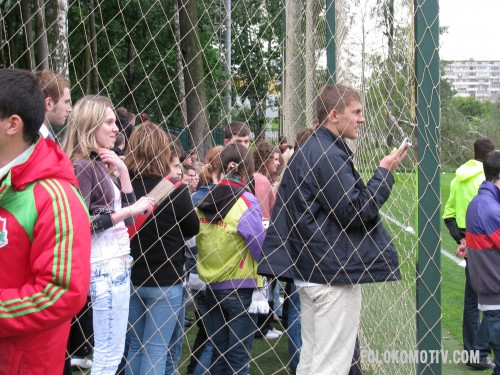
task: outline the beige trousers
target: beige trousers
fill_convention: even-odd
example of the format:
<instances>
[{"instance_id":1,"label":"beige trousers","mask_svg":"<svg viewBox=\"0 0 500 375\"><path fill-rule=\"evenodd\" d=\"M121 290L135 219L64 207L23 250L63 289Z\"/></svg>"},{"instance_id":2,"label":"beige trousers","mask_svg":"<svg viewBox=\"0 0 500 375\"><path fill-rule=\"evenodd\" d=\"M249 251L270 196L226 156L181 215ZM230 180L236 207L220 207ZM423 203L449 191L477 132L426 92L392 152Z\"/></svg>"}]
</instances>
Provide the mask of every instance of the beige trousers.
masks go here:
<instances>
[{"instance_id":1,"label":"beige trousers","mask_svg":"<svg viewBox=\"0 0 500 375\"><path fill-rule=\"evenodd\" d=\"M361 285L317 285L319 286L301 287L296 288L300 296L301 310L301 325L302 345L299 364L297 370L297 375L347 375L350 368L359 325L361 308Z\"/></svg>"}]
</instances>

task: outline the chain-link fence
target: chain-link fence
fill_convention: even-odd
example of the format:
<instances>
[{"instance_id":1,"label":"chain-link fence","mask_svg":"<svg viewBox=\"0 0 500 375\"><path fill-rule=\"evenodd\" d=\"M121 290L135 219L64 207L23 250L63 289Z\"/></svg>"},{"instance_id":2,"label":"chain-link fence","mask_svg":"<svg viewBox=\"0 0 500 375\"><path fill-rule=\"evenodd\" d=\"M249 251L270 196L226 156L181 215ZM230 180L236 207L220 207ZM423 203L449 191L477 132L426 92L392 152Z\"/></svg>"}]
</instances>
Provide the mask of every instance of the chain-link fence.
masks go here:
<instances>
[{"instance_id":1,"label":"chain-link fence","mask_svg":"<svg viewBox=\"0 0 500 375\"><path fill-rule=\"evenodd\" d=\"M313 125L316 118L316 103L321 86L329 82L341 83L356 88L361 95L366 122L361 126L358 140L348 143L353 150L356 167L365 181L369 180L381 159L408 136L414 145L399 168L390 198L381 209L384 223L397 249L402 281L364 284L362 317L359 327L359 345L362 350L421 350L416 321L421 309L417 305L418 244L422 242L417 222L417 213L424 191L430 191L440 167L452 170L469 158L473 140L480 135L498 136L494 122L468 117L451 105L451 92L442 108L442 139L429 140L418 125L417 92L426 90L417 73L415 61L427 49L438 55L438 41L422 43L415 34L415 14L426 9L410 0L323 0L313 1L253 0L181 0L177 1L97 0L38 0L31 1L0 1L0 67L34 70L51 69L69 77L73 104L86 94L108 96L116 107L124 107L138 127L144 117L181 139L184 150L195 149L202 161L212 146L224 144L223 130L231 121L249 124L253 142L266 139L275 145L278 133L285 135L293 146L297 132ZM249 374L285 373L292 363L287 353L285 336L273 341L255 342L251 355ZM203 324L198 310L195 321L176 342L183 344L179 367L184 374L197 330ZM413 374L417 371L414 363L367 363L362 364L365 370L388 374ZM430 150L435 160L434 175L420 175L418 169L424 150ZM439 94L439 79L433 85L434 98L423 106L430 113ZM424 15L426 32L431 32L436 22L436 15ZM426 216L425 227L440 232L432 216ZM63 139L67 129L52 127L58 138ZM174 350L169 337L164 338L171 358ZM288 333L285 323L274 323L275 329ZM419 192L417 184L425 180L426 186ZM491 118L500 110L492 105ZM187 274L177 276L186 284ZM185 248L178 248L173 253L183 252ZM435 297L438 293L436 289L429 292ZM128 335L136 331L132 325Z\"/></svg>"}]
</instances>

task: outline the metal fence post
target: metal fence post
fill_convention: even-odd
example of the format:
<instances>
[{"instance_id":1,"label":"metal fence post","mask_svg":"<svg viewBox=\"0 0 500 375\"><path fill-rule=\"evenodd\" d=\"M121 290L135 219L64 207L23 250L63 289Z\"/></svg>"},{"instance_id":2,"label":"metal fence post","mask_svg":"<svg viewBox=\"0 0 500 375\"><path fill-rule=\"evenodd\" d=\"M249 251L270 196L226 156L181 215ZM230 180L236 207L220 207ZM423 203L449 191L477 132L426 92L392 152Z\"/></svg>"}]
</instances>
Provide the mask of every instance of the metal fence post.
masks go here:
<instances>
[{"instance_id":1,"label":"metal fence post","mask_svg":"<svg viewBox=\"0 0 500 375\"><path fill-rule=\"evenodd\" d=\"M327 81L330 85L336 83L336 40L335 42L336 23L335 0L326 0L326 12L327 26L326 33L327 43L327 66L328 74Z\"/></svg>"},{"instance_id":2,"label":"metal fence post","mask_svg":"<svg viewBox=\"0 0 500 375\"><path fill-rule=\"evenodd\" d=\"M418 222L417 300L417 348L430 354L429 350L441 350L441 304L440 283L441 279L440 254L441 241L440 236L440 131L439 127L440 119L440 82L439 35L439 7L438 0L414 0L415 18L415 58L418 135L418 195L419 199ZM426 363L418 363L417 374L442 374L442 363L430 363L429 357Z\"/></svg>"}]
</instances>

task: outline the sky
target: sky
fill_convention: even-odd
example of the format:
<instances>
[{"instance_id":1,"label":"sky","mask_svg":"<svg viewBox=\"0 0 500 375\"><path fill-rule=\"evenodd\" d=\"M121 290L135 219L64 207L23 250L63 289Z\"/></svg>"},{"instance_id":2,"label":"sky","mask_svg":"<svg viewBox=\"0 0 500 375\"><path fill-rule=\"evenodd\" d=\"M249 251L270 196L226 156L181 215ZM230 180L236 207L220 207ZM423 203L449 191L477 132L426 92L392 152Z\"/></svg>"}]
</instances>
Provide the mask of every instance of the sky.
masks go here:
<instances>
[{"instance_id":1,"label":"sky","mask_svg":"<svg viewBox=\"0 0 500 375\"><path fill-rule=\"evenodd\" d=\"M500 0L439 0L440 12L440 26L448 26L448 33L441 35L440 40L441 47L440 54L441 59L446 60L468 60L472 58L475 60L491 60L500 61Z\"/></svg>"}]
</instances>

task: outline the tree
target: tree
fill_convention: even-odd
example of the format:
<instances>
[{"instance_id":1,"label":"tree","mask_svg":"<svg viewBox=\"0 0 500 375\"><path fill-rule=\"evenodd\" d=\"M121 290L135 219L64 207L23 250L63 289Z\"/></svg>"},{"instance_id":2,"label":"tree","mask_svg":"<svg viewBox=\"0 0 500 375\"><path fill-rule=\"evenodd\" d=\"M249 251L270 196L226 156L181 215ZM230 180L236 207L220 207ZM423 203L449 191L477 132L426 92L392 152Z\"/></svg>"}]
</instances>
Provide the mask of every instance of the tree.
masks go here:
<instances>
[{"instance_id":1,"label":"tree","mask_svg":"<svg viewBox=\"0 0 500 375\"><path fill-rule=\"evenodd\" d=\"M474 140L482 136L487 136L496 141L500 138L500 129L498 119L500 116L500 102L492 103L488 101L483 102L475 99L474 97L455 97L457 92L453 90L450 83L445 79L441 78L440 82L441 118L441 162L443 169L453 170L470 158ZM441 61L441 76L444 76L444 66L449 62Z\"/></svg>"},{"instance_id":2,"label":"tree","mask_svg":"<svg viewBox=\"0 0 500 375\"><path fill-rule=\"evenodd\" d=\"M385 107L384 112L387 131L387 137L386 142L390 149L394 146L394 134L395 121L394 110L395 104L393 98L393 93L395 89L395 70L394 41L395 35L394 4L394 0L377 0L372 13L373 17L378 18L378 24L382 31L387 43L387 52L385 61L386 65L386 70L384 74L385 82L384 88L386 92L385 99Z\"/></svg>"},{"instance_id":3,"label":"tree","mask_svg":"<svg viewBox=\"0 0 500 375\"><path fill-rule=\"evenodd\" d=\"M89 12L89 26L88 24L89 31L88 36L89 34L90 42L89 40L91 53L90 55L91 59L92 79L92 91L95 95L99 93L99 74L97 68L98 60L97 41L97 37L95 21L95 9L93 0L88 0Z\"/></svg>"},{"instance_id":4,"label":"tree","mask_svg":"<svg viewBox=\"0 0 500 375\"><path fill-rule=\"evenodd\" d=\"M6 17L5 15L7 26L7 37L8 43L9 59L10 63L13 67L17 68L19 67L18 46L19 31L16 27L17 21L18 8L15 3L7 12Z\"/></svg>"},{"instance_id":5,"label":"tree","mask_svg":"<svg viewBox=\"0 0 500 375\"><path fill-rule=\"evenodd\" d=\"M301 37L301 11L302 1L286 1L286 59L284 76L285 80L284 85L284 101L283 105L284 115L284 120L283 133L289 139L293 139L297 131L302 125L302 97L301 93L302 71L302 60L300 55Z\"/></svg>"},{"instance_id":6,"label":"tree","mask_svg":"<svg viewBox=\"0 0 500 375\"><path fill-rule=\"evenodd\" d=\"M394 147L398 147L400 141L404 136L415 137L417 127L415 119L414 82L415 78L413 64L413 43L410 37L413 26L411 17L404 17L393 24L392 56L390 65L388 61L389 57L389 44L386 38L383 42L387 47L381 54L378 49L373 52L364 54L363 63L370 67L370 74L364 78L363 84L365 88L364 99L366 118L370 120L364 125L364 131L367 136L366 141L359 145L365 151L358 153L360 158L367 158L366 162L370 162L373 157L382 157ZM382 13L374 13L379 15L381 22L389 16ZM390 25L385 26L377 25L387 31ZM411 157L404 163L411 163ZM404 7L410 4L405 0Z\"/></svg>"},{"instance_id":7,"label":"tree","mask_svg":"<svg viewBox=\"0 0 500 375\"><path fill-rule=\"evenodd\" d=\"M184 72L187 112L187 120L189 131L189 148L197 148L199 153L203 155L207 152L211 144L210 139L207 135L209 134L208 119L206 112L206 103L203 62L201 57L202 51L202 46L199 39L198 20L198 14L195 0L179 0L179 13L181 40L181 45L184 63Z\"/></svg>"},{"instance_id":8,"label":"tree","mask_svg":"<svg viewBox=\"0 0 500 375\"><path fill-rule=\"evenodd\" d=\"M32 20L30 8L30 0L21 0L21 22L24 27L25 56L26 64L28 70L34 71L36 67L34 52L33 39L33 35Z\"/></svg>"},{"instance_id":9,"label":"tree","mask_svg":"<svg viewBox=\"0 0 500 375\"><path fill-rule=\"evenodd\" d=\"M6 60L4 50L4 40L6 40L4 32L5 28L4 23L5 25L5 22L2 9L0 7L0 63L2 67L2 68L6 68Z\"/></svg>"},{"instance_id":10,"label":"tree","mask_svg":"<svg viewBox=\"0 0 500 375\"><path fill-rule=\"evenodd\" d=\"M306 109L305 107L306 115L306 124L311 124L316 117L315 99L317 94L315 74L316 66L316 26L318 15L318 7L316 6L317 2L311 1L306 1L306 21L305 62Z\"/></svg>"},{"instance_id":11,"label":"tree","mask_svg":"<svg viewBox=\"0 0 500 375\"><path fill-rule=\"evenodd\" d=\"M257 140L263 138L265 133L267 101L270 93L270 87L277 84L280 72L281 60L279 45L281 16L281 2L277 0L271 0L264 3L257 0L236 3L232 10L233 28L235 39L232 50L234 74L234 87L242 102L250 102L251 120L247 118L245 122L250 124Z\"/></svg>"},{"instance_id":12,"label":"tree","mask_svg":"<svg viewBox=\"0 0 500 375\"><path fill-rule=\"evenodd\" d=\"M45 0L34 0L35 8L35 26L37 39L36 43L38 52L38 57L39 65L41 69L49 69L49 60L47 39L45 25L45 20L44 9L43 5Z\"/></svg>"},{"instance_id":13,"label":"tree","mask_svg":"<svg viewBox=\"0 0 500 375\"><path fill-rule=\"evenodd\" d=\"M166 125L167 116L172 110L175 99L170 78L175 72L175 62L168 53L174 45L174 40L165 20L172 16L172 9L166 16L160 3L120 1L99 2L99 6L94 7L95 1L86 0L79 3L79 7L73 6L69 9L68 18L71 32L69 36L70 54L70 77L74 88L72 94L75 101L80 95L92 92L109 96L117 106L125 106L129 111L137 113L147 111L154 122L161 126ZM81 87L81 93L76 89Z\"/></svg>"},{"instance_id":14,"label":"tree","mask_svg":"<svg viewBox=\"0 0 500 375\"><path fill-rule=\"evenodd\" d=\"M67 0L50 0L45 5L45 9L47 36L48 47L51 60L50 66L53 70L66 76L69 76L68 57L69 48L68 45L68 4Z\"/></svg>"},{"instance_id":15,"label":"tree","mask_svg":"<svg viewBox=\"0 0 500 375\"><path fill-rule=\"evenodd\" d=\"M394 122L393 109L394 105L393 98L394 74L394 0L384 0L383 9L384 16L385 34L387 38L387 71L386 80L387 98L386 103L387 117L386 122L388 131L387 140L387 144L391 149L393 146L393 134Z\"/></svg>"},{"instance_id":16,"label":"tree","mask_svg":"<svg viewBox=\"0 0 500 375\"><path fill-rule=\"evenodd\" d=\"M471 121L476 125L484 119L489 116L490 102L482 102L478 100L471 96L467 97L457 97L453 98L453 103L467 120Z\"/></svg>"},{"instance_id":17,"label":"tree","mask_svg":"<svg viewBox=\"0 0 500 375\"><path fill-rule=\"evenodd\" d=\"M176 44L176 60L178 72L177 76L178 78L178 94L181 112L182 127L188 128L187 112L187 108L185 96L184 63L183 65L182 53L180 45L180 27L179 14L178 3L174 0L174 32Z\"/></svg>"}]
</instances>

